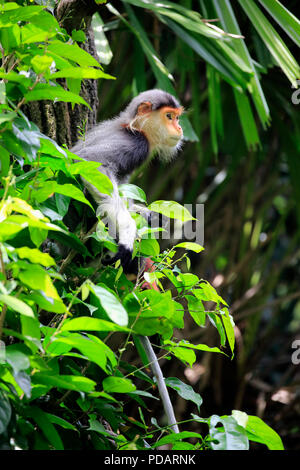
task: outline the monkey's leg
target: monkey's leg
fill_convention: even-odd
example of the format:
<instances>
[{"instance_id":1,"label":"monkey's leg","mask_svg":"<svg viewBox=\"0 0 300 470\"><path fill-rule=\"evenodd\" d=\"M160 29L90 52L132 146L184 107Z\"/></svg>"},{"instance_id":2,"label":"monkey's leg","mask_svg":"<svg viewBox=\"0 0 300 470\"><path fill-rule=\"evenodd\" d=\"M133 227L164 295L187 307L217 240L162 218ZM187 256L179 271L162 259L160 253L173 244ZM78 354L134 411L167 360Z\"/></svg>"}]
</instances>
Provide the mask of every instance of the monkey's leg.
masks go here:
<instances>
[{"instance_id":1,"label":"monkey's leg","mask_svg":"<svg viewBox=\"0 0 300 470\"><path fill-rule=\"evenodd\" d=\"M159 392L167 418L168 423L172 429L176 433L180 432L177 424L173 408L166 385L165 384L164 378L156 356L151 345L150 341L148 337L139 335L138 338L142 345L150 364L153 373L156 378Z\"/></svg>"}]
</instances>

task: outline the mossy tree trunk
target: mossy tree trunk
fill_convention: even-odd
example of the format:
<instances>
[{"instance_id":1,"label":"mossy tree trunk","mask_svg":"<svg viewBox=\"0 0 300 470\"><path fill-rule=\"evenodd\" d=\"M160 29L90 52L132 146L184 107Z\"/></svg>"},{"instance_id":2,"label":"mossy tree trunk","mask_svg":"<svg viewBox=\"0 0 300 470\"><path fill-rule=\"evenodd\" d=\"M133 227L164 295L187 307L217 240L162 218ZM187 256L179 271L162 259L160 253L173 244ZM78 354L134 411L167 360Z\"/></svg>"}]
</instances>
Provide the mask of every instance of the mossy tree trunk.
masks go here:
<instances>
[{"instance_id":1,"label":"mossy tree trunk","mask_svg":"<svg viewBox=\"0 0 300 470\"><path fill-rule=\"evenodd\" d=\"M87 79L82 82L80 95L89 103L91 109L81 105L73 105L69 103L46 101L29 102L24 109L25 113L30 120L37 124L41 131L53 139L60 145L66 145L69 149L74 145L78 138L78 129L88 130L95 125L98 106L98 99L97 80ZM65 28L71 36L72 30L84 30L86 37L86 41L78 45L88 52L99 61L96 50L91 23L92 16L99 7L92 0L61 0L57 2L54 14L59 22L61 27ZM61 85L66 86L65 80L61 80Z\"/></svg>"}]
</instances>

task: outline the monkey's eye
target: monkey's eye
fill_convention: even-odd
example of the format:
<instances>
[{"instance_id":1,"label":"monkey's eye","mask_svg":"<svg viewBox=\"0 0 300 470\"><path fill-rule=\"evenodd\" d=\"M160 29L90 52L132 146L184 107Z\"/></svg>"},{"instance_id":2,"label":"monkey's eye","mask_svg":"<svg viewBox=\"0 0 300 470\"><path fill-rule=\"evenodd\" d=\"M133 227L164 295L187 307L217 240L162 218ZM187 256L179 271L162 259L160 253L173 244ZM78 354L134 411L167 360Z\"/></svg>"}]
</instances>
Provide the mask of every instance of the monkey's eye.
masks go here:
<instances>
[{"instance_id":1,"label":"monkey's eye","mask_svg":"<svg viewBox=\"0 0 300 470\"><path fill-rule=\"evenodd\" d=\"M169 120L170 120L174 119L172 118L172 114L171 113L167 113L166 116Z\"/></svg>"}]
</instances>

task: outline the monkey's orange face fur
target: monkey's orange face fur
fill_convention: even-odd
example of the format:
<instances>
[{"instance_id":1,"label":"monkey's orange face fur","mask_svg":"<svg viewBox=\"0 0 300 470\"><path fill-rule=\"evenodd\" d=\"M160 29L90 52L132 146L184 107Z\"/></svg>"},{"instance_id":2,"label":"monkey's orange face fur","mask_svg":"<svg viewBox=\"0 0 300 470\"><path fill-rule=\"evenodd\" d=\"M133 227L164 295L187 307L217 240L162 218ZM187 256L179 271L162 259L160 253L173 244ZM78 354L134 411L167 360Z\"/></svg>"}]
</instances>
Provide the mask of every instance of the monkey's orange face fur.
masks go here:
<instances>
[{"instance_id":1,"label":"monkey's orange face fur","mask_svg":"<svg viewBox=\"0 0 300 470\"><path fill-rule=\"evenodd\" d=\"M146 136L150 144L151 148L155 148L156 146L163 145L170 147L175 147L182 138L183 132L179 122L179 116L183 113L183 108L174 108L166 106L154 111L152 111L148 103L143 103L139 108L138 113L138 117L140 117L139 124L139 128Z\"/></svg>"},{"instance_id":2,"label":"monkey's orange face fur","mask_svg":"<svg viewBox=\"0 0 300 470\"><path fill-rule=\"evenodd\" d=\"M170 139L170 142L173 142L173 146L181 139L183 134L182 129L179 123L179 117L182 113L182 108L178 108L162 107L158 112L160 115L160 120L162 121L162 125L167 129Z\"/></svg>"}]
</instances>

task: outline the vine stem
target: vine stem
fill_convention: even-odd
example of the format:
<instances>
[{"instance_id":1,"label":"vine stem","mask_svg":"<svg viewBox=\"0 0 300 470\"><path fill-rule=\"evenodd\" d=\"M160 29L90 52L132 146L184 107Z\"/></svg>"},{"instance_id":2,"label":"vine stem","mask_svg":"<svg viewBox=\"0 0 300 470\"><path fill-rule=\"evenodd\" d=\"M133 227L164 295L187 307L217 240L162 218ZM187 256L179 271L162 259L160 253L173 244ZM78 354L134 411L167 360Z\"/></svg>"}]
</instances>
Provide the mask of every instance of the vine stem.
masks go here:
<instances>
[{"instance_id":1,"label":"vine stem","mask_svg":"<svg viewBox=\"0 0 300 470\"><path fill-rule=\"evenodd\" d=\"M3 327L7 310L7 306L8 305L4 304L0 315L0 339L1 341L3 331ZM3 260L1 246L0 248L0 269L5 281L6 281L7 277L6 276L6 272L4 262Z\"/></svg>"},{"instance_id":2,"label":"vine stem","mask_svg":"<svg viewBox=\"0 0 300 470\"><path fill-rule=\"evenodd\" d=\"M150 342L149 338L146 336L139 336L138 337L141 342L151 366L152 371L156 379L159 392L167 418L168 424L175 433L179 433L180 432L177 424L173 408L167 388L164 379L163 375L156 356Z\"/></svg>"}]
</instances>

